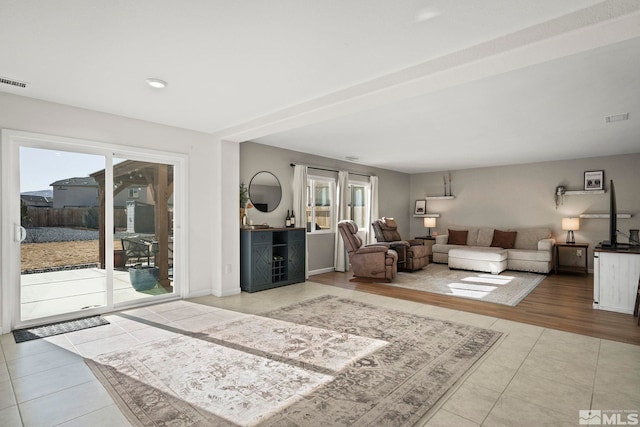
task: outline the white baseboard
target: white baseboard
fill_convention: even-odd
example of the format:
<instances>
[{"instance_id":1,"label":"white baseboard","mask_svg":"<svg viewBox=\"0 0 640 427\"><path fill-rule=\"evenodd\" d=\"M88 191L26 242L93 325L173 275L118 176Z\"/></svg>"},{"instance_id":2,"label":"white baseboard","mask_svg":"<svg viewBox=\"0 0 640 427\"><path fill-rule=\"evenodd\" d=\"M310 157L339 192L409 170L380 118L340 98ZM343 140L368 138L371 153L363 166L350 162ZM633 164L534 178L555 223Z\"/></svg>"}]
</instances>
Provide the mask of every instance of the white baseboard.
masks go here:
<instances>
[{"instance_id":1,"label":"white baseboard","mask_svg":"<svg viewBox=\"0 0 640 427\"><path fill-rule=\"evenodd\" d=\"M238 288L237 289L229 290L221 293L217 292L212 292L205 295L212 295L218 297L223 297L240 294L242 289Z\"/></svg>"},{"instance_id":2,"label":"white baseboard","mask_svg":"<svg viewBox=\"0 0 640 427\"><path fill-rule=\"evenodd\" d=\"M206 296L212 295L212 294L211 290L207 289L206 289L196 292L192 292L185 296L184 295L184 299L188 299Z\"/></svg>"},{"instance_id":3,"label":"white baseboard","mask_svg":"<svg viewBox=\"0 0 640 427\"><path fill-rule=\"evenodd\" d=\"M330 268L326 268L310 271L309 270L308 275L311 276L335 271L335 268L333 267L328 267Z\"/></svg>"}]
</instances>

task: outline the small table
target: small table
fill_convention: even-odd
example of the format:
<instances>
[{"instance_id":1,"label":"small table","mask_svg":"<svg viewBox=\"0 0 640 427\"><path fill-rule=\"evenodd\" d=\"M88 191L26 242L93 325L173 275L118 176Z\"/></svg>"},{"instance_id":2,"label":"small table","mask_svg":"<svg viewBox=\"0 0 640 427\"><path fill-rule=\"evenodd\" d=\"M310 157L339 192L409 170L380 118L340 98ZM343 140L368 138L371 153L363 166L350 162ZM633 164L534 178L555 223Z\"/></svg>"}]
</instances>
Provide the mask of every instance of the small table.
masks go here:
<instances>
[{"instance_id":1,"label":"small table","mask_svg":"<svg viewBox=\"0 0 640 427\"><path fill-rule=\"evenodd\" d=\"M588 251L589 243L555 243L555 254L554 273L558 274L558 271L581 272L588 276ZM560 248L584 249L583 258L584 256L585 263L584 267L576 266L562 266L558 263L560 262L559 257Z\"/></svg>"},{"instance_id":2,"label":"small table","mask_svg":"<svg viewBox=\"0 0 640 427\"><path fill-rule=\"evenodd\" d=\"M413 239L424 240L424 245L428 247L429 249L429 262L432 263L433 261L433 254L432 247L435 243L435 239L436 240L434 236L418 236Z\"/></svg>"}]
</instances>

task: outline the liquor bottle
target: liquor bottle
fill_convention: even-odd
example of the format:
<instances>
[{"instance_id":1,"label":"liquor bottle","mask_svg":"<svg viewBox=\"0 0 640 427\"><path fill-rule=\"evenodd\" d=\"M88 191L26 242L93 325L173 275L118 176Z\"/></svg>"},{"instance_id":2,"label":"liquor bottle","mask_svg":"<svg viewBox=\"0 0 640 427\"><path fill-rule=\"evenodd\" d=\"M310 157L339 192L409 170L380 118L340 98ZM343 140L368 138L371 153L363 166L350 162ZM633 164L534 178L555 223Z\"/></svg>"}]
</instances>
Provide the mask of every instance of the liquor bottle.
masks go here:
<instances>
[{"instance_id":1,"label":"liquor bottle","mask_svg":"<svg viewBox=\"0 0 640 427\"><path fill-rule=\"evenodd\" d=\"M285 226L288 227L292 226L291 225L291 220L289 212L289 210L287 210L287 214L285 222Z\"/></svg>"},{"instance_id":2,"label":"liquor bottle","mask_svg":"<svg viewBox=\"0 0 640 427\"><path fill-rule=\"evenodd\" d=\"M295 227L295 223L296 221L294 212L292 209L291 214L290 220L291 224L291 227Z\"/></svg>"}]
</instances>

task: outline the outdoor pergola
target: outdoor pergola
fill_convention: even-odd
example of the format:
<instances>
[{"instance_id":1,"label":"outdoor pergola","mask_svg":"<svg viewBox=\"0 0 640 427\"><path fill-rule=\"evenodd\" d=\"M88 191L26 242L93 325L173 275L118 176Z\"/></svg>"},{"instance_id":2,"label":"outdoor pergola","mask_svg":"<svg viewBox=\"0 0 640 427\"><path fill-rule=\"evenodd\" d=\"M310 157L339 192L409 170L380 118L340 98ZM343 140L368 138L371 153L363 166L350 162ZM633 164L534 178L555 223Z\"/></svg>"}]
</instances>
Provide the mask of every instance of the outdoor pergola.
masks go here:
<instances>
[{"instance_id":1,"label":"outdoor pergola","mask_svg":"<svg viewBox=\"0 0 640 427\"><path fill-rule=\"evenodd\" d=\"M153 200L155 224L155 237L158 247L158 251L155 255L155 265L159 270L159 283L165 288L171 288L169 277L169 219L168 200L172 196L174 180L173 173L173 167L169 165L149 162L126 160L113 166L113 197L130 187L150 187ZM99 200L99 254L101 267L105 269L105 170L91 174L99 186L98 194Z\"/></svg>"}]
</instances>

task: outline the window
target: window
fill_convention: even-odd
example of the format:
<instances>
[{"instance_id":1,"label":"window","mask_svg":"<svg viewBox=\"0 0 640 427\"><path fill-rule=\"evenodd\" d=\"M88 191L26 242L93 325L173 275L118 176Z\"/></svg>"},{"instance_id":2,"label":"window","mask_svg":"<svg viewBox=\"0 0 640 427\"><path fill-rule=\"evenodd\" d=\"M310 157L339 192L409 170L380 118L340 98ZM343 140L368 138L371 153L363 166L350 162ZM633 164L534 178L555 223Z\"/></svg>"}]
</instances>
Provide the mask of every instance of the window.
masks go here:
<instances>
[{"instance_id":1,"label":"window","mask_svg":"<svg viewBox=\"0 0 640 427\"><path fill-rule=\"evenodd\" d=\"M369 206L369 199L370 201L369 192L370 188L369 184L350 182L349 187L349 196L348 219L353 220L358 226L359 230L368 230L369 226L369 220L368 216Z\"/></svg>"},{"instance_id":2,"label":"window","mask_svg":"<svg viewBox=\"0 0 640 427\"><path fill-rule=\"evenodd\" d=\"M130 200L132 198L139 198L139 188L129 188L128 190Z\"/></svg>"},{"instance_id":3,"label":"window","mask_svg":"<svg viewBox=\"0 0 640 427\"><path fill-rule=\"evenodd\" d=\"M317 232L332 232L334 228L333 212L334 208L335 181L329 178L321 177L309 177L307 189L307 208L306 213L307 231L312 233Z\"/></svg>"}]
</instances>

